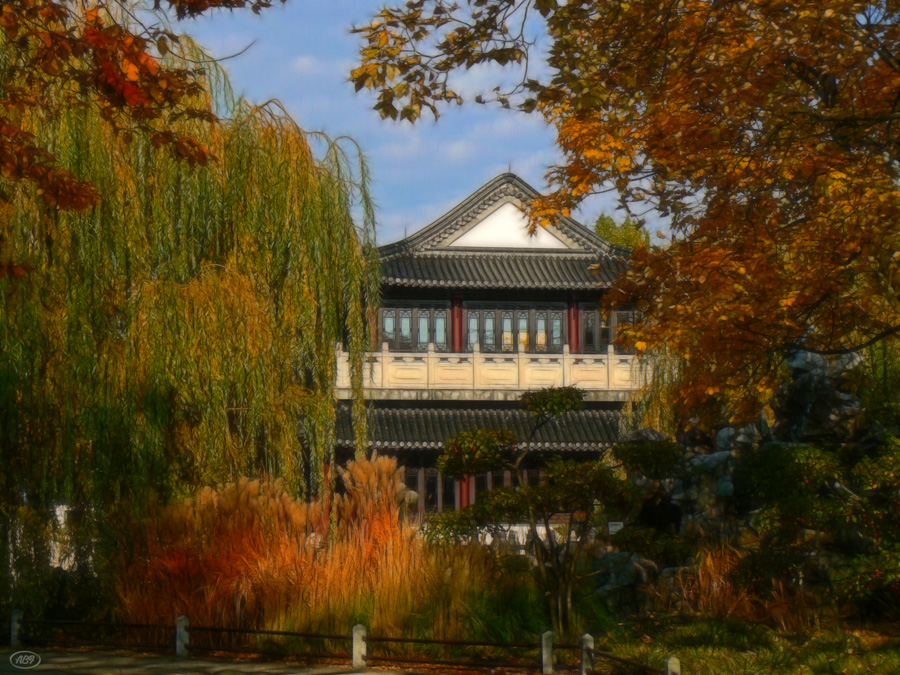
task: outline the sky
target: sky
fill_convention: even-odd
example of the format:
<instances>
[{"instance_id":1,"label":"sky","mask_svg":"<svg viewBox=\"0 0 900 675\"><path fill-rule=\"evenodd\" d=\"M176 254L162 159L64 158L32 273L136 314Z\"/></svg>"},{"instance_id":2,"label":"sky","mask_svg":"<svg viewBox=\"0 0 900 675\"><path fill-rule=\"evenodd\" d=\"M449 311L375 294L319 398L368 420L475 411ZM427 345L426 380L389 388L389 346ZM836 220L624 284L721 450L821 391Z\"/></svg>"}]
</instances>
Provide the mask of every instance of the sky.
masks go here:
<instances>
[{"instance_id":1,"label":"sky","mask_svg":"<svg viewBox=\"0 0 900 675\"><path fill-rule=\"evenodd\" d=\"M356 94L347 77L357 57L359 38L348 32L353 25L362 25L385 4L383 0L290 0L284 5L275 5L257 16L246 10L223 12L182 23L179 27L219 58L246 51L223 62L236 92L259 104L273 98L280 100L303 129L327 132L330 137L351 136L361 147L372 173L371 190L377 206L378 244L393 242L424 227L501 172L513 171L539 190L545 190L545 168L559 158L552 131L540 117L474 103L444 109L437 123L428 115L415 124L382 119L372 108L374 95L364 90ZM470 70L455 82L454 88L470 101L476 93L494 88L497 73L483 68ZM573 215L588 224L600 211L614 212L615 196L608 194L593 198Z\"/></svg>"}]
</instances>

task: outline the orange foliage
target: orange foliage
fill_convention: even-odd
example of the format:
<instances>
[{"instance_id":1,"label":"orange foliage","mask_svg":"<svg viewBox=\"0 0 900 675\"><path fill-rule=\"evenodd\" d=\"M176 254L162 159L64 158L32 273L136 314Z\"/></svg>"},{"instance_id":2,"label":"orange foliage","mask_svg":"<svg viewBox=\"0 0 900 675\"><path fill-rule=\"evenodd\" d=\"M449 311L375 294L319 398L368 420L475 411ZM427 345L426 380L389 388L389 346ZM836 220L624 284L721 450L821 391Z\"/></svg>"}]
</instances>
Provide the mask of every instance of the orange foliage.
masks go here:
<instances>
[{"instance_id":1,"label":"orange foliage","mask_svg":"<svg viewBox=\"0 0 900 675\"><path fill-rule=\"evenodd\" d=\"M733 3L702 0L644 0L614 1L488 0L452 8L434 0L385 9L359 31L365 39L360 66L351 75L358 86L380 91L376 107L381 113L416 119L423 108L461 100L448 86L454 72L481 63L520 63L528 57L529 43L519 30L524 12L533 7L544 19L549 37L548 74L495 98L503 106L518 92L523 110L539 112L555 129L565 162L549 171L556 192L533 206L533 225L548 223L597 190L617 189L624 206L654 209L670 220L673 239L669 246L636 249L630 270L609 299L610 305L635 305L642 314L626 337L644 349L664 348L683 364L683 380L672 390L679 410L694 423L715 423L723 408L734 412L734 421L751 417L773 396L784 355L798 348L838 354L900 333L900 193L897 183L900 149L897 106L900 96L900 7L895 3L858 0L754 0Z\"/></svg>"},{"instance_id":2,"label":"orange foliage","mask_svg":"<svg viewBox=\"0 0 900 675\"><path fill-rule=\"evenodd\" d=\"M765 596L756 595L747 588L740 586L734 577L743 554L737 549L724 546L704 550L698 555L694 566L683 569L677 574L659 582L656 591L657 597L663 607L688 616L694 615L720 619L735 619L766 623L776 626L782 630L795 632L811 627L816 619L813 600L802 590L788 590L782 582L777 582L774 589Z\"/></svg>"},{"instance_id":3,"label":"orange foliage","mask_svg":"<svg viewBox=\"0 0 900 675\"><path fill-rule=\"evenodd\" d=\"M379 591L389 601L405 597L410 579L423 573L424 543L400 516L404 489L394 459L378 458L351 462L341 473L347 491L334 501L338 526L337 536L329 541L330 516L327 502L301 503L284 491L279 481L268 483L246 478L217 488L203 488L195 497L166 505L152 505L146 521L135 525L129 539L136 545L130 560L122 560L118 578L122 617L127 621L171 624L181 613L189 616L193 625L241 628L269 628L290 625L295 629L326 628L332 620L343 628L359 597Z\"/></svg>"},{"instance_id":4,"label":"orange foliage","mask_svg":"<svg viewBox=\"0 0 900 675\"><path fill-rule=\"evenodd\" d=\"M57 0L21 0L0 6L0 30L3 36L4 67L0 83L0 177L9 182L32 182L48 206L60 209L82 210L95 205L100 197L92 185L58 164L54 155L36 142L31 125L67 105L96 105L111 127L124 134L140 131L153 133L154 144L166 146L175 158L202 165L210 160L209 150L193 139L166 128L170 120L185 118L213 121L215 117L204 99L203 70L184 60L163 60L180 37L167 29L161 14L157 23L135 25L124 18L140 9L143 21L155 9L117 0L100 0L88 5ZM167 0L179 18L194 16L212 8L233 8L249 6L256 12L272 3L268 0ZM28 272L24 266L12 266L13 274Z\"/></svg>"}]
</instances>

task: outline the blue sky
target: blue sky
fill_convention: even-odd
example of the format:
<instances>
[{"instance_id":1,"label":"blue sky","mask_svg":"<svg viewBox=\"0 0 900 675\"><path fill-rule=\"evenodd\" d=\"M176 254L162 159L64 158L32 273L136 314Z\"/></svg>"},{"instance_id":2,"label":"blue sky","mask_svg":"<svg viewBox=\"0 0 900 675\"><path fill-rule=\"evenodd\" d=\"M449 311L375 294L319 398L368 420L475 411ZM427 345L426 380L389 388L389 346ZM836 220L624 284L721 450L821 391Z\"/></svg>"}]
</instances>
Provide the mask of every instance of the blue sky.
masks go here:
<instances>
[{"instance_id":1,"label":"blue sky","mask_svg":"<svg viewBox=\"0 0 900 675\"><path fill-rule=\"evenodd\" d=\"M389 243L428 224L496 175L510 169L542 191L546 166L557 158L553 132L539 117L473 103L444 110L437 122L425 117L415 125L383 119L372 109L373 95L364 91L356 93L347 78L356 57L359 40L349 33L350 26L362 24L384 4L384 0L288 0L287 4L275 6L256 16L248 11L224 12L185 23L179 26L218 57L233 54L251 45L243 54L224 62L236 91L257 103L273 98L281 100L298 123L308 130L322 130L332 137L347 135L356 139L368 159L373 179L372 190L378 207L378 243ZM455 88L471 100L477 92L494 87L496 73L472 69L455 82ZM587 223L601 210L614 211L614 196L603 195L584 205L576 217Z\"/></svg>"}]
</instances>

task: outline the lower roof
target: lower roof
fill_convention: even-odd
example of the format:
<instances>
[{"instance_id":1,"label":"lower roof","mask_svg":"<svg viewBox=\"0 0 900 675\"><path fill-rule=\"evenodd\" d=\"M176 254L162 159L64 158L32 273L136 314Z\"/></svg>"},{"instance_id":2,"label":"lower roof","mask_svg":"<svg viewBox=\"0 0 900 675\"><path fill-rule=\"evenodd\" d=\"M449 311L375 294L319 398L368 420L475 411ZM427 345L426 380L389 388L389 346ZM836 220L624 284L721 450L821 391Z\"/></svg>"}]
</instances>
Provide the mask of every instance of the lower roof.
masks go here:
<instances>
[{"instance_id":1,"label":"lower roof","mask_svg":"<svg viewBox=\"0 0 900 675\"><path fill-rule=\"evenodd\" d=\"M442 450L444 440L464 431L480 428L512 431L520 441L527 441L534 425L533 419L525 410L504 408L417 408L396 406L368 408L368 425L369 447L380 450ZM533 441L523 444L531 450L583 451L589 452L606 450L619 438L621 413L614 410L584 409L571 412L546 424L538 430ZM339 447L350 447L355 444L350 406L342 403L338 405L336 425L336 442Z\"/></svg>"}]
</instances>

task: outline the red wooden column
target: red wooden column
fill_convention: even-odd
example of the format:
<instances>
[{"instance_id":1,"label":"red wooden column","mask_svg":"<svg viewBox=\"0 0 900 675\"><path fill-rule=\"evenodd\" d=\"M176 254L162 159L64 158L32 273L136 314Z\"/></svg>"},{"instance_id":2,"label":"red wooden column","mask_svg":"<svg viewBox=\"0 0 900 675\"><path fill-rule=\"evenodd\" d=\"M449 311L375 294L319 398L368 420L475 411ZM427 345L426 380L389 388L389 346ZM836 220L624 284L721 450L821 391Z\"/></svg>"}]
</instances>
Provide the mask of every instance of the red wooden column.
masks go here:
<instances>
[{"instance_id":1,"label":"red wooden column","mask_svg":"<svg viewBox=\"0 0 900 675\"><path fill-rule=\"evenodd\" d=\"M462 509L470 506L470 498L469 500L470 490L469 485L470 479L470 475L466 475L459 481L460 497L460 508Z\"/></svg>"},{"instance_id":2,"label":"red wooden column","mask_svg":"<svg viewBox=\"0 0 900 675\"><path fill-rule=\"evenodd\" d=\"M464 351L463 344L463 319L462 302L460 298L456 297L451 300L451 353L460 353Z\"/></svg>"},{"instance_id":3,"label":"red wooden column","mask_svg":"<svg viewBox=\"0 0 900 675\"><path fill-rule=\"evenodd\" d=\"M569 347L570 353L580 353L579 334L579 310L577 304L574 300L569 300L567 311L568 317L568 329Z\"/></svg>"}]
</instances>

